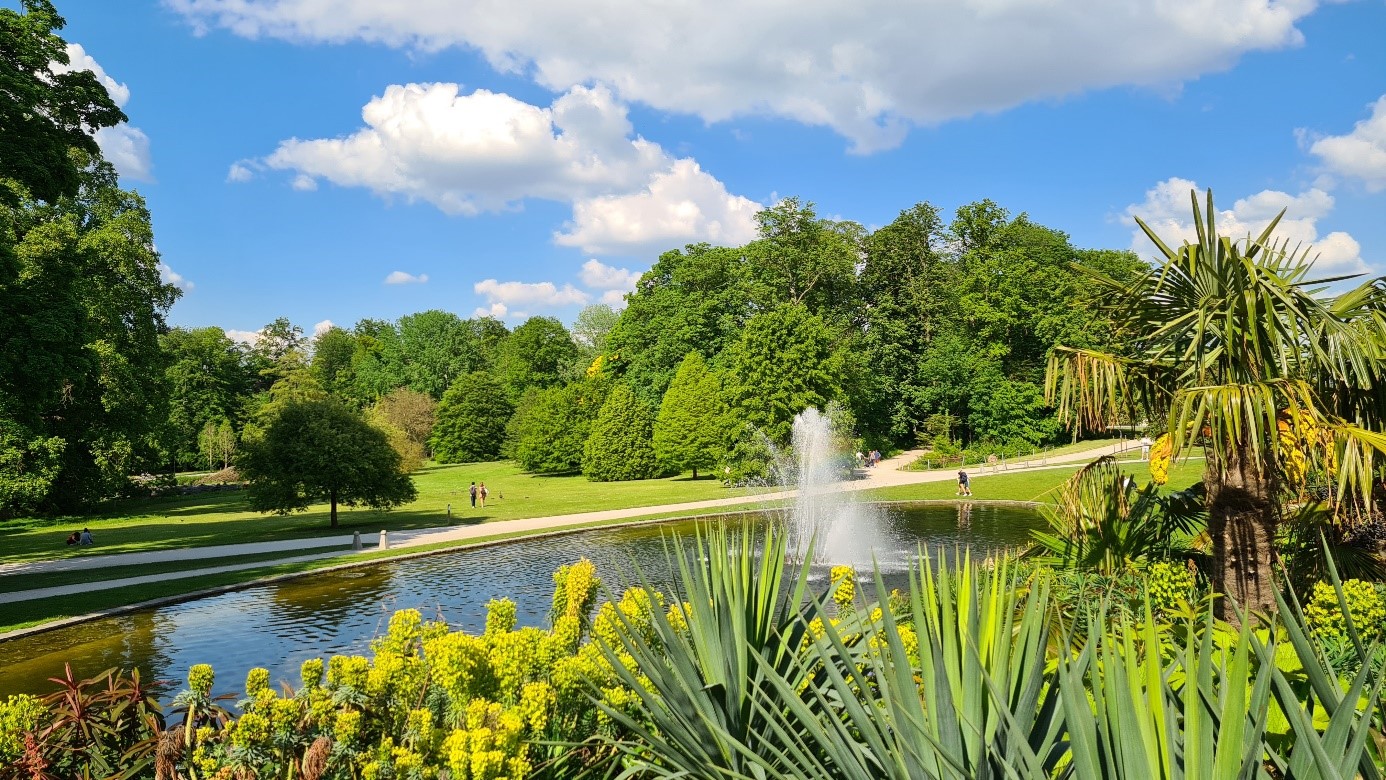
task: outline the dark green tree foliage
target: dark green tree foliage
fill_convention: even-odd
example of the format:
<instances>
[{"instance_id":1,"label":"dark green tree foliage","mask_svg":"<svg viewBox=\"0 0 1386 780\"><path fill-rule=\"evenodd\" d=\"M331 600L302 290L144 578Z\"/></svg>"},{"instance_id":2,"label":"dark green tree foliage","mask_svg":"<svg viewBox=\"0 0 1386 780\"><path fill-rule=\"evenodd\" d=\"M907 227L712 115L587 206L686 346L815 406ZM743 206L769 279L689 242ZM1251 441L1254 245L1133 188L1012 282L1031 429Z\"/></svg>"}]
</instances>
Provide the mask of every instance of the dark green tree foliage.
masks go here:
<instances>
[{"instance_id":1,"label":"dark green tree foliage","mask_svg":"<svg viewBox=\"0 0 1386 780\"><path fill-rule=\"evenodd\" d=\"M782 304L800 305L833 325L841 326L853 318L856 307L856 267L861 259L864 231L857 223L826 220L817 217L813 203L803 203L792 196L757 214L759 238L744 249L755 301L761 309L770 309Z\"/></svg>"},{"instance_id":2,"label":"dark green tree foliage","mask_svg":"<svg viewBox=\"0 0 1386 780\"><path fill-rule=\"evenodd\" d=\"M256 378L250 374L243 349L229 338L221 328L210 327L194 329L174 328L160 338L160 343L168 364L165 374L169 395L168 424L163 443L170 461L179 465L190 465L199 461L200 451L198 437L209 423L229 422L234 429L239 429L244 421L246 396Z\"/></svg>"},{"instance_id":3,"label":"dark green tree foliage","mask_svg":"<svg viewBox=\"0 0 1386 780\"><path fill-rule=\"evenodd\" d=\"M352 360L357 346L355 337L352 333L342 328L334 326L314 337L311 364L311 372L321 386L330 394L344 398L350 398L354 377L352 369Z\"/></svg>"},{"instance_id":4,"label":"dark green tree foliage","mask_svg":"<svg viewBox=\"0 0 1386 780\"><path fill-rule=\"evenodd\" d=\"M609 386L607 381L583 379L567 385L542 389L532 388L522 397L506 430L506 446L504 454L514 459L527 471L534 473L568 473L582 469L584 449L592 424L605 401Z\"/></svg>"},{"instance_id":5,"label":"dark green tree foliage","mask_svg":"<svg viewBox=\"0 0 1386 780\"><path fill-rule=\"evenodd\" d=\"M127 120L95 76L90 70L55 73L53 64L69 65L65 41L55 33L66 25L49 0L21 0L22 14L8 8L0 8L0 109L0 178L14 179L35 198L52 203L62 196L76 197L82 180L83 158L99 158L99 149L91 133ZM12 205L18 202L12 190L0 188L0 200ZM82 153L76 163L70 154L74 149Z\"/></svg>"},{"instance_id":6,"label":"dark green tree foliage","mask_svg":"<svg viewBox=\"0 0 1386 780\"><path fill-rule=\"evenodd\" d=\"M54 451L47 443L60 438L62 465L52 479L43 507L70 510L124 487L127 473L156 465L158 433L167 417L164 356L157 341L166 328L165 315L179 291L161 281L148 212L140 196L117 188L115 172L109 165L98 161L85 169L78 195L46 205L24 198L17 207L0 206L0 259L15 272L0 279L0 419L8 421L8 436L15 452L29 453L10 462L48 462ZM52 473L49 468L9 475L0 472L0 481L12 477L31 483L35 473Z\"/></svg>"},{"instance_id":7,"label":"dark green tree foliage","mask_svg":"<svg viewBox=\"0 0 1386 780\"><path fill-rule=\"evenodd\" d=\"M652 269L645 273L609 336L605 353L612 371L650 403L660 402L678 366L689 352L696 351L710 359L735 342L750 313L751 295L743 252L736 248L714 248L704 243L663 253Z\"/></svg>"},{"instance_id":8,"label":"dark green tree foliage","mask_svg":"<svg viewBox=\"0 0 1386 780\"><path fill-rule=\"evenodd\" d=\"M500 458L505 438L507 424L514 410L499 382L486 372L474 372L459 378L444 395L437 409L437 418L429 443L435 460L445 463L492 461Z\"/></svg>"},{"instance_id":9,"label":"dark green tree foliage","mask_svg":"<svg viewBox=\"0 0 1386 780\"><path fill-rule=\"evenodd\" d=\"M245 442L235 462L239 471L250 483L249 496L252 507L258 511L283 514L306 510L311 504L326 501L330 506L330 525L338 526L338 504L387 509L415 499L416 491L411 478L400 471L400 459L383 432L369 425L361 416L335 399L287 402L265 429L263 436Z\"/></svg>"},{"instance_id":10,"label":"dark green tree foliage","mask_svg":"<svg viewBox=\"0 0 1386 780\"><path fill-rule=\"evenodd\" d=\"M841 359L834 354L831 335L824 322L801 305L786 305L752 318L732 352L730 375L735 386L732 390L734 412L738 420L761 430L776 444L789 442L793 417L808 407L822 408L839 394Z\"/></svg>"},{"instance_id":11,"label":"dark green tree foliage","mask_svg":"<svg viewBox=\"0 0 1386 780\"><path fill-rule=\"evenodd\" d=\"M720 377L709 369L701 355L692 351L681 364L663 399L653 429L653 446L662 465L677 471L691 469L696 480L699 467L708 470L725 455L729 442L729 427L728 412Z\"/></svg>"},{"instance_id":12,"label":"dark green tree foliage","mask_svg":"<svg viewBox=\"0 0 1386 780\"><path fill-rule=\"evenodd\" d=\"M513 331L500 346L497 371L509 397L516 402L529 388L545 388L561 383L564 375L578 356L577 348L567 329L556 319L549 317L532 317Z\"/></svg>"},{"instance_id":13,"label":"dark green tree foliage","mask_svg":"<svg viewBox=\"0 0 1386 780\"><path fill-rule=\"evenodd\" d=\"M437 309L401 317L397 327L400 343L400 356L404 377L409 387L427 393L438 400L459 376L482 368L480 351L466 323L454 314Z\"/></svg>"},{"instance_id":14,"label":"dark green tree foliage","mask_svg":"<svg viewBox=\"0 0 1386 780\"><path fill-rule=\"evenodd\" d=\"M363 319L357 323L353 329L356 342L351 364L352 385L350 392L352 398L359 406L372 404L396 388L406 385L401 356L402 349L398 331L393 323L380 320Z\"/></svg>"},{"instance_id":15,"label":"dark green tree foliage","mask_svg":"<svg viewBox=\"0 0 1386 780\"><path fill-rule=\"evenodd\" d=\"M590 481L602 482L646 479L657 476L660 471L652 441L654 415L650 407L640 399L625 384L618 384L613 387L593 424L585 445L582 466L584 473Z\"/></svg>"}]
</instances>

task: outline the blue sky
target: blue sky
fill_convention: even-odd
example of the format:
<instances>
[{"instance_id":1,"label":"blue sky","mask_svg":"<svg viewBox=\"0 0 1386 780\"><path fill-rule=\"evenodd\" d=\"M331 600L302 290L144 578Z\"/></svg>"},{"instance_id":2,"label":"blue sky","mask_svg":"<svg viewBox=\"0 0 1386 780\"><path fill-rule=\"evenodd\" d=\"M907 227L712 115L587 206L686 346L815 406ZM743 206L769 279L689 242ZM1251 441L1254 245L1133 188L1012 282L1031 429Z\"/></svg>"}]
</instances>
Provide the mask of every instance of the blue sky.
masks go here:
<instances>
[{"instance_id":1,"label":"blue sky","mask_svg":"<svg viewBox=\"0 0 1386 780\"><path fill-rule=\"evenodd\" d=\"M1143 249L1128 216L1139 213L1173 239L1188 231L1189 182L1214 187L1225 225L1252 231L1286 206L1285 234L1317 245L1325 270L1386 272L1386 2L1208 0L1183 4L1112 0L921 0L653 3L643 0L417 0L405 4L360 0L56 0L77 65L103 71L131 121L100 139L129 185L147 197L163 262L186 291L170 316L173 324L250 332L281 315L306 328L443 307L464 316L490 311L513 325L532 313L571 319L585 302L616 301L662 250L698 240L739 244L748 238L755 209L791 194L816 203L821 214L879 226L921 199L950 210L983 197L1069 233L1079 246Z\"/></svg>"}]
</instances>

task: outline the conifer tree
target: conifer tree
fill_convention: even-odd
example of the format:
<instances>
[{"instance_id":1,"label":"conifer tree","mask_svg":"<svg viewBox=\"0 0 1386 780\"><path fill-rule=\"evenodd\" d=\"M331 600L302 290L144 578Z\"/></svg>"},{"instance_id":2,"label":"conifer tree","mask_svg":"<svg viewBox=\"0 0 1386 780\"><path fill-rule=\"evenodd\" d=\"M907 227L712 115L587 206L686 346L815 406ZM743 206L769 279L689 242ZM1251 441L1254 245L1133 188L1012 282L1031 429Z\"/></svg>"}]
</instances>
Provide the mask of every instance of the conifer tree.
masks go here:
<instances>
[{"instance_id":1,"label":"conifer tree","mask_svg":"<svg viewBox=\"0 0 1386 780\"><path fill-rule=\"evenodd\" d=\"M653 430L653 446L660 462L670 468L680 470L691 469L696 480L699 468L707 469L714 465L725 450L727 442L727 411L719 375L709 369L703 357L698 352L691 352L684 358L664 396Z\"/></svg>"},{"instance_id":2,"label":"conifer tree","mask_svg":"<svg viewBox=\"0 0 1386 780\"><path fill-rule=\"evenodd\" d=\"M654 415L648 406L635 395L628 386L622 384L613 387L593 425L584 449L583 470L590 481L619 481L651 478L658 475L659 468L652 441Z\"/></svg>"}]
</instances>

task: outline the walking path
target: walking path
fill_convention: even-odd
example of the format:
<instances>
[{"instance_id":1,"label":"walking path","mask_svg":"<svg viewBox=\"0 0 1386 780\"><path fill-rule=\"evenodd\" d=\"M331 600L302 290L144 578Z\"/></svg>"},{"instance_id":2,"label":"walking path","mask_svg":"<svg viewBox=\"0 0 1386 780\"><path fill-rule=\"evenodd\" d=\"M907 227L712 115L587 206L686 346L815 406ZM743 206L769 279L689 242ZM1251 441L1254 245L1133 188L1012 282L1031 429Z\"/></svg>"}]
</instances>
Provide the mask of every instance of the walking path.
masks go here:
<instances>
[{"instance_id":1,"label":"walking path","mask_svg":"<svg viewBox=\"0 0 1386 780\"><path fill-rule=\"evenodd\" d=\"M549 531L592 523L675 513L697 513L730 507L769 503L797 496L797 489L692 502L618 509L502 521L465 526L449 526L388 533L389 549L404 549L443 542L456 542L497 535ZM352 545L352 536L336 536L119 554L0 565L0 576L144 565L166 561L195 560ZM10 602L52 597L261 567L288 562L308 561L353 554L349 551L321 553L83 583L0 594L0 599ZM913 449L881 462L877 467L859 470L860 479L835 484L835 489L852 492L903 485L953 481L957 474L951 470L901 471L922 453ZM998 474L1059 468L1132 449L1130 441L1047 457L1013 461L993 467L969 467L969 473L974 483ZM366 551L379 549L370 539Z\"/></svg>"}]
</instances>

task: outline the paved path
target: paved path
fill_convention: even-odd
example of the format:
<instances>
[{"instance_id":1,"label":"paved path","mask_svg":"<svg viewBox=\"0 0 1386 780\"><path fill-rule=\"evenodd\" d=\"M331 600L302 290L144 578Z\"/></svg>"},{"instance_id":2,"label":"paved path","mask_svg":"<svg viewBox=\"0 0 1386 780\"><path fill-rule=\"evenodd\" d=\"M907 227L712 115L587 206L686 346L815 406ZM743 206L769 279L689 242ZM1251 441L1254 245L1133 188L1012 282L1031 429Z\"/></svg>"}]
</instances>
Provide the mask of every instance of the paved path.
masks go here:
<instances>
[{"instance_id":1,"label":"paved path","mask_svg":"<svg viewBox=\"0 0 1386 780\"><path fill-rule=\"evenodd\" d=\"M693 502L598 511L457 526L389 532L389 548L398 549L505 534L555 530L578 525L670 513L696 513L725 508L773 502L797 496L796 489ZM0 576L140 565L165 561L196 560L347 545L352 543L351 535L93 556L0 565ZM328 552L255 562L234 564L21 591L0 594L4 601L21 601L255 568L278 563L323 559L351 552ZM951 470L916 472L900 470L919 456L921 451L911 450L881 462L877 467L859 470L860 479L835 484L832 489L851 492L903 485L954 481L957 473ZM1009 461L1004 467L968 468L974 483L998 474L1058 468L1131 449L1129 441L1126 447L1111 444L1061 455ZM367 552L378 549L378 537L363 538Z\"/></svg>"}]
</instances>

